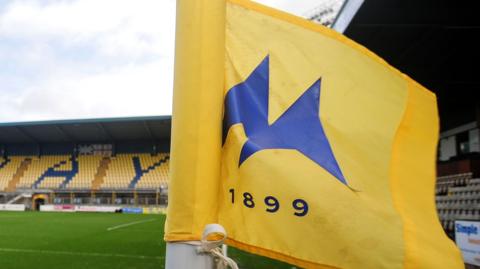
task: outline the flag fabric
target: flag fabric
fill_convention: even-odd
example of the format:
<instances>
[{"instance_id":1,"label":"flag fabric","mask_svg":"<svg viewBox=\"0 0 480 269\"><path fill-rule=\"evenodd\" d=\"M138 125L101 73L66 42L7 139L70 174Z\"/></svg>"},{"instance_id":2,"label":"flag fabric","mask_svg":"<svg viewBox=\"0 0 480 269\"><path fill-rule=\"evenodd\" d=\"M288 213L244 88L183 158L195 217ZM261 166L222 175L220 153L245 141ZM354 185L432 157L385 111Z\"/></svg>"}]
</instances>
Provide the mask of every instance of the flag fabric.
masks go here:
<instances>
[{"instance_id":1,"label":"flag fabric","mask_svg":"<svg viewBox=\"0 0 480 269\"><path fill-rule=\"evenodd\" d=\"M198 240L205 221L217 222L225 227L229 235L228 243L239 248L307 268L463 268L461 254L453 242L447 238L438 220L434 200L436 148L439 129L435 95L360 45L329 29L286 13L244 0L230 0L226 2L225 31L225 63L224 72L225 84L223 98L223 123L218 122L218 132L223 134L221 147L214 154L220 154L219 176L205 185L202 178L173 178L169 212L165 237L167 241ZM210 210L195 211L196 205L180 202L189 193L182 193L179 186L188 186L210 197ZM172 169L189 169L187 163L176 163L172 154ZM216 101L205 105L222 105ZM183 143L203 143L198 140L189 142Z\"/></svg>"}]
</instances>

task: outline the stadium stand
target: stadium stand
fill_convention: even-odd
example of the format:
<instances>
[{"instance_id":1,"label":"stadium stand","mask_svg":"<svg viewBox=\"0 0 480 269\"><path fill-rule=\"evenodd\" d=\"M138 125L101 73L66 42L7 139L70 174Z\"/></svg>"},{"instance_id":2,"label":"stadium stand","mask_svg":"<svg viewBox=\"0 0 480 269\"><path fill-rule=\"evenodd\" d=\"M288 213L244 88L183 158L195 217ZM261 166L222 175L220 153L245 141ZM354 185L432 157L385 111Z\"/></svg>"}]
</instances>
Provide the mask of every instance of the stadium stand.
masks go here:
<instances>
[{"instance_id":1,"label":"stadium stand","mask_svg":"<svg viewBox=\"0 0 480 269\"><path fill-rule=\"evenodd\" d=\"M21 156L2 158L2 165L0 169L0 191L7 191L7 188L10 184L15 189L92 189L94 180L99 173L102 161L108 160L109 165L105 168L105 172L98 189L155 189L168 184L168 173L169 153L161 153L157 155L142 154L120 154L110 157L88 155L76 157L75 156L59 155L34 157L30 156ZM21 165L25 160L29 160L23 172L18 177L18 182L14 182L14 176Z\"/></svg>"},{"instance_id":2,"label":"stadium stand","mask_svg":"<svg viewBox=\"0 0 480 269\"><path fill-rule=\"evenodd\" d=\"M24 160L25 159L21 157L17 157L13 156L15 157L8 157L6 158L2 157L2 162L0 166L0 191L6 190L10 181L15 178L17 171L21 165Z\"/></svg>"},{"instance_id":3,"label":"stadium stand","mask_svg":"<svg viewBox=\"0 0 480 269\"><path fill-rule=\"evenodd\" d=\"M56 188L62 183L63 179L59 177L52 178L48 178L48 173L58 168L65 169L69 169L65 166L71 166L71 164L68 160L68 156L61 155L57 156L55 155L53 156L45 156L35 157L25 156L25 159L31 158L32 161L15 187L18 188L25 189L34 188L32 189L41 188Z\"/></svg>"},{"instance_id":4,"label":"stadium stand","mask_svg":"<svg viewBox=\"0 0 480 269\"><path fill-rule=\"evenodd\" d=\"M105 178L102 184L101 183L101 188L108 188L115 189L128 188L131 181L135 176L135 172L131 160L132 159L130 155L118 155L112 159L110 164L106 172Z\"/></svg>"},{"instance_id":5,"label":"stadium stand","mask_svg":"<svg viewBox=\"0 0 480 269\"><path fill-rule=\"evenodd\" d=\"M148 167L147 171L143 170L141 171L142 173L141 180L135 183L137 188L149 188L156 187L160 182L161 186L163 184L165 187L168 183L169 156L170 155L164 153L158 156L158 158L154 158L150 159L146 156L140 156L141 167ZM135 170L140 170L140 167L136 167ZM156 179L160 179L159 183L158 180Z\"/></svg>"},{"instance_id":6,"label":"stadium stand","mask_svg":"<svg viewBox=\"0 0 480 269\"><path fill-rule=\"evenodd\" d=\"M154 205L165 204L168 187L169 150L171 118L159 117L54 121L48 122L16 123L0 124L0 202L7 202L15 198L16 203L23 203L30 205L26 198L45 197L47 203L62 204L101 204ZM36 202L31 201L33 209Z\"/></svg>"},{"instance_id":7,"label":"stadium stand","mask_svg":"<svg viewBox=\"0 0 480 269\"><path fill-rule=\"evenodd\" d=\"M84 156L78 156L79 171L72 179L69 183L65 184L65 187L69 189L89 189L93 187L93 183L95 178L99 171L101 163L104 157L100 156L94 156L84 155Z\"/></svg>"},{"instance_id":8,"label":"stadium stand","mask_svg":"<svg viewBox=\"0 0 480 269\"><path fill-rule=\"evenodd\" d=\"M436 192L436 202L439 218L444 229L452 239L454 236L454 224L455 220L480 220L480 178L472 178L472 173L470 172L438 177L437 179Z\"/></svg>"}]
</instances>

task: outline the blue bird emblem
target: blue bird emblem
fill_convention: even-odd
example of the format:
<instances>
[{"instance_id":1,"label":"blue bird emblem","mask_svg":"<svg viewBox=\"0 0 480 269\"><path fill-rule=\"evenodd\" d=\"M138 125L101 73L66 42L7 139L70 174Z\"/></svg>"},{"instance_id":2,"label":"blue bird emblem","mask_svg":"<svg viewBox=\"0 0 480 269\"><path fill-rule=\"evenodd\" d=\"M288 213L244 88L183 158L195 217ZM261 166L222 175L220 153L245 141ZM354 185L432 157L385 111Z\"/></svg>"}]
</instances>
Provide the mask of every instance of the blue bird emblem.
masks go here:
<instances>
[{"instance_id":1,"label":"blue bird emblem","mask_svg":"<svg viewBox=\"0 0 480 269\"><path fill-rule=\"evenodd\" d=\"M269 57L267 56L255 69L245 81L231 88L225 98L225 110L223 124L223 141L225 141L228 131L233 125L241 123L248 139L243 146L240 153L239 166L256 152L267 149L283 149L296 150L326 170L343 184L348 185L337 162L318 115L320 102L321 78L315 82L272 124L268 123L269 70Z\"/></svg>"}]
</instances>

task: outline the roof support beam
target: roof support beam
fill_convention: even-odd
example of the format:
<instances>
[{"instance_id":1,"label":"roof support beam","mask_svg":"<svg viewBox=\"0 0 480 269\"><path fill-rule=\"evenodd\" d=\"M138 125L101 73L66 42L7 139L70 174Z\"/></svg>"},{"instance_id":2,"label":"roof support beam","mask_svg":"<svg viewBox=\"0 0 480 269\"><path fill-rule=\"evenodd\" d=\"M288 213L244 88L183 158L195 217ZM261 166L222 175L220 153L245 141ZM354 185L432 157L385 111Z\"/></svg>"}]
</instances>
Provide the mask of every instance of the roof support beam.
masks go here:
<instances>
[{"instance_id":1,"label":"roof support beam","mask_svg":"<svg viewBox=\"0 0 480 269\"><path fill-rule=\"evenodd\" d=\"M59 131L66 139L66 140L71 142L76 140L69 134L62 129L61 126L57 125L54 125L55 129Z\"/></svg>"},{"instance_id":2,"label":"roof support beam","mask_svg":"<svg viewBox=\"0 0 480 269\"><path fill-rule=\"evenodd\" d=\"M24 130L23 127L17 126L12 126L16 129L29 140L34 143L37 144L40 142L34 137Z\"/></svg>"},{"instance_id":3,"label":"roof support beam","mask_svg":"<svg viewBox=\"0 0 480 269\"><path fill-rule=\"evenodd\" d=\"M97 125L107 138L107 139L111 141L115 141L115 140L111 134L109 133L101 122L100 122L98 123L97 124Z\"/></svg>"},{"instance_id":4,"label":"roof support beam","mask_svg":"<svg viewBox=\"0 0 480 269\"><path fill-rule=\"evenodd\" d=\"M154 137L149 125L148 125L147 121L143 121L143 125L145 128L152 141L155 141L155 137Z\"/></svg>"},{"instance_id":5,"label":"roof support beam","mask_svg":"<svg viewBox=\"0 0 480 269\"><path fill-rule=\"evenodd\" d=\"M428 41L431 37L434 32L435 28L428 28L427 30L422 33L421 37L414 40L414 42L410 43L407 48L402 51L396 58L395 61L397 65L403 62L406 57L413 51L422 45L423 43Z\"/></svg>"}]
</instances>

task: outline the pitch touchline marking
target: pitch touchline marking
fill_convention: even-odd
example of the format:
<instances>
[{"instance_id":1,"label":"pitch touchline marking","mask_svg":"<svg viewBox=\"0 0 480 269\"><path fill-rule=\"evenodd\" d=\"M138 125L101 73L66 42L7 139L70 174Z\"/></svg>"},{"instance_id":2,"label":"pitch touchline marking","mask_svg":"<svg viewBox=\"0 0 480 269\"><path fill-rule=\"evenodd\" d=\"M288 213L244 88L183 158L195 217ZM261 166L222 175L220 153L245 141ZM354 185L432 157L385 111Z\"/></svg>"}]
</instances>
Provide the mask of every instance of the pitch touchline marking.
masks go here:
<instances>
[{"instance_id":1,"label":"pitch touchline marking","mask_svg":"<svg viewBox=\"0 0 480 269\"><path fill-rule=\"evenodd\" d=\"M23 249L1 248L0 247L0 252L12 252L31 253L54 254L59 255L63 255L86 256L109 257L131 258L140 259L156 259L160 260L164 259L164 257L158 256L148 256L134 255L118 254L96 253L75 252L61 251L45 250Z\"/></svg>"},{"instance_id":2,"label":"pitch touchline marking","mask_svg":"<svg viewBox=\"0 0 480 269\"><path fill-rule=\"evenodd\" d=\"M154 221L156 219L147 219L147 220L132 222L124 224L111 227L107 228L107 231L111 231L117 229L138 224L143 223Z\"/></svg>"}]
</instances>

